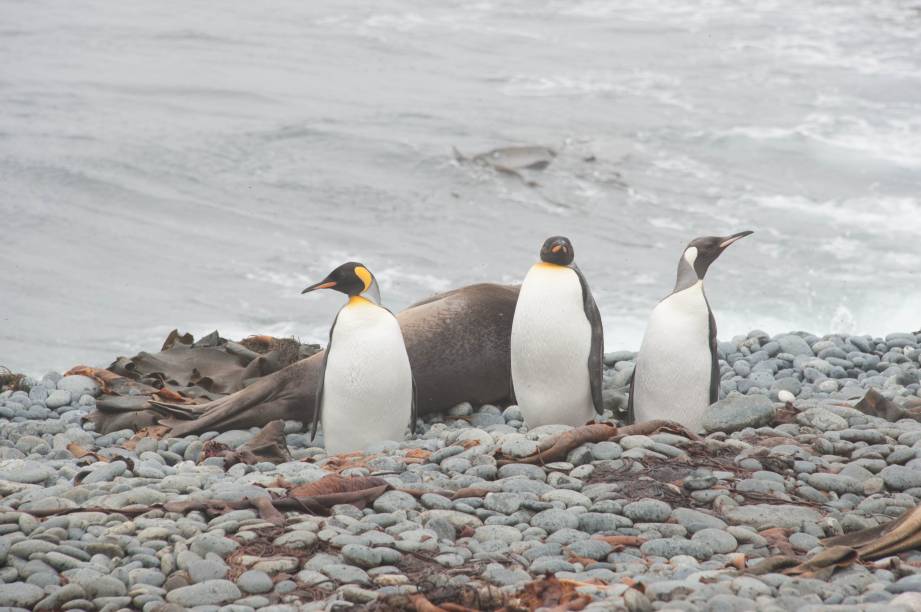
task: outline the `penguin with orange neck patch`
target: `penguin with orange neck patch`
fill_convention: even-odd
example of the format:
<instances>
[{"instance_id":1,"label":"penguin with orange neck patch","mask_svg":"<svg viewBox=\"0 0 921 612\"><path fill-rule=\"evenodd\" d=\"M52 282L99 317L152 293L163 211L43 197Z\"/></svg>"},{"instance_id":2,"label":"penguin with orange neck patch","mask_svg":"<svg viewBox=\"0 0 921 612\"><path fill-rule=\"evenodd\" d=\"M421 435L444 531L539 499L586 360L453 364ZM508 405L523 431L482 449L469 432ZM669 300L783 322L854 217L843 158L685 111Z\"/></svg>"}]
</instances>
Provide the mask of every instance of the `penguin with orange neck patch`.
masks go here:
<instances>
[{"instance_id":1,"label":"penguin with orange neck patch","mask_svg":"<svg viewBox=\"0 0 921 612\"><path fill-rule=\"evenodd\" d=\"M326 451L330 455L356 451L385 440L403 440L408 422L413 430L415 425L415 397L412 373L401 329L394 315L381 305L380 291L375 278L365 266L355 261L338 266L325 279L303 290L303 294L319 289L331 289L346 294L350 300L339 311L332 327L319 378L311 440L316 434L318 420L322 419Z\"/></svg>"},{"instance_id":2,"label":"penguin with orange neck patch","mask_svg":"<svg viewBox=\"0 0 921 612\"><path fill-rule=\"evenodd\" d=\"M570 240L560 235L545 240L540 252L541 261L532 267L522 283L512 324L511 339L511 376L514 395L527 425L530 429L549 424L583 425L603 412L602 387L603 332L600 315L585 278L574 262L574 251Z\"/></svg>"}]
</instances>

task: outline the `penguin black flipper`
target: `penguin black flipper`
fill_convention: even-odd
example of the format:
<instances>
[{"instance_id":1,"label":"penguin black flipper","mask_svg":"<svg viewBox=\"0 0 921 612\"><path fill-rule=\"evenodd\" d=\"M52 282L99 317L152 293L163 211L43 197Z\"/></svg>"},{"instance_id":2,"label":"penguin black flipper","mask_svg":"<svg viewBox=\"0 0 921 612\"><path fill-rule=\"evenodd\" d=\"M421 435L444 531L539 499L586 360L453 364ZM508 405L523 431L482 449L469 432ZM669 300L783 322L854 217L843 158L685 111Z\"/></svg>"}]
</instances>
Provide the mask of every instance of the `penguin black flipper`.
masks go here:
<instances>
[{"instance_id":1,"label":"penguin black flipper","mask_svg":"<svg viewBox=\"0 0 921 612\"><path fill-rule=\"evenodd\" d=\"M338 317L338 313L329 331L329 340L323 356L318 375L317 389L315 394L314 411L313 420L310 429L310 441L313 441L317 433L321 410L326 368L331 350L333 334Z\"/></svg>"},{"instance_id":2,"label":"penguin black flipper","mask_svg":"<svg viewBox=\"0 0 921 612\"><path fill-rule=\"evenodd\" d=\"M592 399L596 414L602 414L604 410L602 389L603 377L603 352L604 348L603 337L603 329L600 312L588 286L586 279L577 266L573 263L571 268L575 271L579 279L582 289L584 308L585 314L591 326L591 342L587 366L589 370L589 375Z\"/></svg>"},{"instance_id":3,"label":"penguin black flipper","mask_svg":"<svg viewBox=\"0 0 921 612\"><path fill-rule=\"evenodd\" d=\"M707 303L709 314L709 344L711 356L711 365L710 394L709 401L711 405L719 399L720 372L718 356L717 335L716 322L712 311Z\"/></svg>"},{"instance_id":4,"label":"penguin black flipper","mask_svg":"<svg viewBox=\"0 0 921 612\"><path fill-rule=\"evenodd\" d=\"M625 423L628 425L634 424L636 420L634 409L634 390L636 378L636 365L635 365L631 379L629 390L627 413L625 419Z\"/></svg>"},{"instance_id":5,"label":"penguin black flipper","mask_svg":"<svg viewBox=\"0 0 921 612\"><path fill-rule=\"evenodd\" d=\"M417 424L418 389L416 383L414 375L411 375L412 381L411 417L410 429L411 435L415 435Z\"/></svg>"}]
</instances>

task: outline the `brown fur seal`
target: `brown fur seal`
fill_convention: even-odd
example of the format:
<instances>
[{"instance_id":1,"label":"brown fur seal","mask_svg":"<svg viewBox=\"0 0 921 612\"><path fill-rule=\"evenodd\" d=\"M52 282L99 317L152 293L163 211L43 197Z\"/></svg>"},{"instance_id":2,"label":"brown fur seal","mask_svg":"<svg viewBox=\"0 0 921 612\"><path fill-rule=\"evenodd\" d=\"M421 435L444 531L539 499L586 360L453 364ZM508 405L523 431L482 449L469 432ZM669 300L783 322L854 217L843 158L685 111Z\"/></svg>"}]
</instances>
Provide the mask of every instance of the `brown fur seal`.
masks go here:
<instances>
[{"instance_id":1,"label":"brown fur seal","mask_svg":"<svg viewBox=\"0 0 921 612\"><path fill-rule=\"evenodd\" d=\"M437 295L408 307L397 315L403 334L417 386L419 415L437 413L461 402L496 403L508 398L510 389L510 334L519 287L484 283L468 286ZM206 404L187 406L153 402L151 409L132 415L91 415L101 432L127 427L136 429L157 422L171 428L170 436L262 426L275 419L291 419L309 423L313 417L315 397L323 351L258 380L241 391Z\"/></svg>"}]
</instances>

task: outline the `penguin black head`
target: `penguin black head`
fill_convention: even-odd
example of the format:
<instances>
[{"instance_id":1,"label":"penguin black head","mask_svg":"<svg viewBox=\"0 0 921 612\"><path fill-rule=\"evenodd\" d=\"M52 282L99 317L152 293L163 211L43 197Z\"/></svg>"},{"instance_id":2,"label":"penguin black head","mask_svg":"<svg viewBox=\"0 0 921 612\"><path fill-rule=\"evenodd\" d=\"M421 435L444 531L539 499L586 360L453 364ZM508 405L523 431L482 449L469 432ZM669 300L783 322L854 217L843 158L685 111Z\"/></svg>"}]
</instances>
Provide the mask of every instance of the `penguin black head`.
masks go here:
<instances>
[{"instance_id":1,"label":"penguin black head","mask_svg":"<svg viewBox=\"0 0 921 612\"><path fill-rule=\"evenodd\" d=\"M544 242L540 252L540 257L543 262L566 266L570 265L574 259L574 250L569 239L562 236L554 236L549 238Z\"/></svg>"},{"instance_id":2,"label":"penguin black head","mask_svg":"<svg viewBox=\"0 0 921 612\"><path fill-rule=\"evenodd\" d=\"M676 290L684 289L703 279L709 267L722 253L725 249L738 240L752 234L752 231L744 231L728 236L718 237L714 236L694 238L687 246L679 262Z\"/></svg>"},{"instance_id":3,"label":"penguin black head","mask_svg":"<svg viewBox=\"0 0 921 612\"><path fill-rule=\"evenodd\" d=\"M351 297L361 296L369 299L375 303L380 305L380 293L376 279L363 264L356 262L348 262L337 267L323 280L304 289L302 294L319 289L332 289L343 293Z\"/></svg>"}]
</instances>

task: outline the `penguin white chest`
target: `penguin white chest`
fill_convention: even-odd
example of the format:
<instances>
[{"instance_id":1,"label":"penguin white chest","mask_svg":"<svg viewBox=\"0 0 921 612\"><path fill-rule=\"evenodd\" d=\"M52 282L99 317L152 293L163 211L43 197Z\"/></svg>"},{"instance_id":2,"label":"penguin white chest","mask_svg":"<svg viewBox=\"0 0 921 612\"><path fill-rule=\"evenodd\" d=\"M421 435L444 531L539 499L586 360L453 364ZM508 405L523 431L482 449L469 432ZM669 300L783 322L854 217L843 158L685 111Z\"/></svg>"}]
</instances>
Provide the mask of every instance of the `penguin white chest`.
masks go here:
<instances>
[{"instance_id":1,"label":"penguin white chest","mask_svg":"<svg viewBox=\"0 0 921 612\"><path fill-rule=\"evenodd\" d=\"M581 284L577 273L568 267L539 263L531 268L521 287L513 321L511 337L511 370L514 393L527 425L532 429L547 424L581 425L593 418L594 410L592 402L588 363L593 331L585 312Z\"/></svg>"},{"instance_id":2,"label":"penguin white chest","mask_svg":"<svg viewBox=\"0 0 921 612\"><path fill-rule=\"evenodd\" d=\"M658 419L666 419L676 421L693 430L700 430L703 413L710 402L712 359L709 342L709 310L701 282L675 293L660 302L652 312L637 360L633 403L637 422Z\"/></svg>"},{"instance_id":3,"label":"penguin white chest","mask_svg":"<svg viewBox=\"0 0 921 612\"><path fill-rule=\"evenodd\" d=\"M411 417L412 395L412 378L410 365L401 330L395 317L385 309L368 302L356 301L343 308L337 318L330 342L330 351L325 368L321 413L326 449L329 454L357 451L382 440L402 440Z\"/></svg>"}]
</instances>

